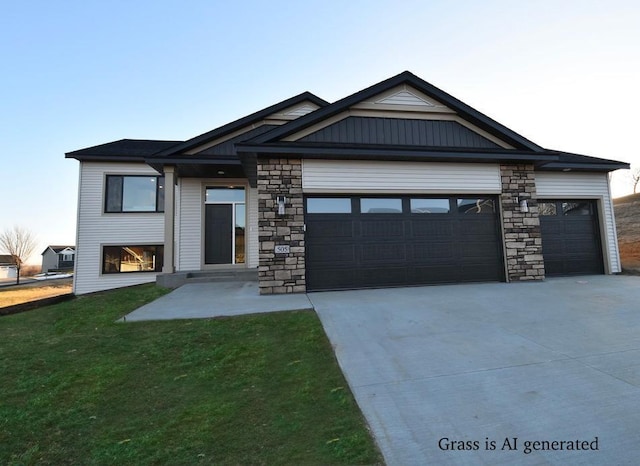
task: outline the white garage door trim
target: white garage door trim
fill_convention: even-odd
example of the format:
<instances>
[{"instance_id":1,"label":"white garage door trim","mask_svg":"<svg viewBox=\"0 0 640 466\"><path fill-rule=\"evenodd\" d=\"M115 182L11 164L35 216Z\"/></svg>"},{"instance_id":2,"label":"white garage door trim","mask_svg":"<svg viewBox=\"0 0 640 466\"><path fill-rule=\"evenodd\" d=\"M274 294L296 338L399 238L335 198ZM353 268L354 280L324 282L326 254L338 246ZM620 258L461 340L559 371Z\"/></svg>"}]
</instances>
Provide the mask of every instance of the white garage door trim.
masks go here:
<instances>
[{"instance_id":1,"label":"white garage door trim","mask_svg":"<svg viewBox=\"0 0 640 466\"><path fill-rule=\"evenodd\" d=\"M613 213L613 205L610 194L608 177L606 173L570 173L536 172L536 187L538 199L595 199L597 203L600 233L604 258L605 273L609 274L621 272L616 228Z\"/></svg>"}]
</instances>

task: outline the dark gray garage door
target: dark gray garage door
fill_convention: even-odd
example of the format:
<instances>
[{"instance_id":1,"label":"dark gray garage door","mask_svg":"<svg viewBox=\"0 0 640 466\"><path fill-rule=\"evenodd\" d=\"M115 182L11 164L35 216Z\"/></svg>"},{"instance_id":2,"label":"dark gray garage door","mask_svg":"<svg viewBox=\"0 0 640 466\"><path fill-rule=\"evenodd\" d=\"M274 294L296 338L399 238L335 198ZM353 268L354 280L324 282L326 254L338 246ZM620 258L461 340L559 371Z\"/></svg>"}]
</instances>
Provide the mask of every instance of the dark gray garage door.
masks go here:
<instances>
[{"instance_id":1,"label":"dark gray garage door","mask_svg":"<svg viewBox=\"0 0 640 466\"><path fill-rule=\"evenodd\" d=\"M504 275L496 198L483 196L447 197L434 198L397 196L382 197L364 196L344 197L307 197L305 202L306 244L306 276L308 290L323 290L478 281L501 281Z\"/></svg>"},{"instance_id":2,"label":"dark gray garage door","mask_svg":"<svg viewBox=\"0 0 640 466\"><path fill-rule=\"evenodd\" d=\"M598 223L597 204L592 200L546 200L539 203L543 252L546 276L555 276L603 273L603 261Z\"/></svg>"}]
</instances>

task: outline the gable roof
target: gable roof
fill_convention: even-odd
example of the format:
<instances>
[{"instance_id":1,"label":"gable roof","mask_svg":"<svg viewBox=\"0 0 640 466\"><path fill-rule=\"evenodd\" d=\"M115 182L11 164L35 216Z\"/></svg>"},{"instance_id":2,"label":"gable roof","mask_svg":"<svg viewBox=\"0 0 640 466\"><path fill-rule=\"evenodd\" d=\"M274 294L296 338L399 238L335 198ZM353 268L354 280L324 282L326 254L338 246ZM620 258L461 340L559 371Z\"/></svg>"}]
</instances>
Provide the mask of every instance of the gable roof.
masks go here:
<instances>
[{"instance_id":1,"label":"gable roof","mask_svg":"<svg viewBox=\"0 0 640 466\"><path fill-rule=\"evenodd\" d=\"M327 106L328 102L309 92L304 92L295 96L268 107L244 117L200 135L161 151L153 156L160 157L182 153L198 147L225 136L260 121L273 114L279 112L297 104L309 101L321 107Z\"/></svg>"},{"instance_id":2,"label":"gable roof","mask_svg":"<svg viewBox=\"0 0 640 466\"><path fill-rule=\"evenodd\" d=\"M67 153L65 157L89 161L119 161L144 162L162 174L166 165L174 165L179 176L248 178L253 187L257 178L256 159L264 156L335 159L451 162L534 163L539 170L609 171L629 167L628 163L545 149L409 72L406 71L330 104L311 93L305 92L185 141L132 140L125 139ZM404 109L432 114L424 118L407 118L406 113L392 113L397 105L405 105ZM363 111L380 104L382 113Z\"/></svg>"},{"instance_id":3,"label":"gable roof","mask_svg":"<svg viewBox=\"0 0 640 466\"><path fill-rule=\"evenodd\" d=\"M46 253L50 248L53 252L57 254L66 249L70 249L74 251L75 251L75 246L70 246L50 245L40 254L42 255Z\"/></svg>"},{"instance_id":4,"label":"gable roof","mask_svg":"<svg viewBox=\"0 0 640 466\"><path fill-rule=\"evenodd\" d=\"M382 93L403 84L409 85L428 96L442 103L457 113L464 119L493 135L519 149L537 151L542 151L543 148L492 119L438 88L425 81L408 71L399 74L351 95L315 111L261 136L255 138L248 142L252 144L260 144L280 141L284 138L324 120L347 110L353 105Z\"/></svg>"}]
</instances>

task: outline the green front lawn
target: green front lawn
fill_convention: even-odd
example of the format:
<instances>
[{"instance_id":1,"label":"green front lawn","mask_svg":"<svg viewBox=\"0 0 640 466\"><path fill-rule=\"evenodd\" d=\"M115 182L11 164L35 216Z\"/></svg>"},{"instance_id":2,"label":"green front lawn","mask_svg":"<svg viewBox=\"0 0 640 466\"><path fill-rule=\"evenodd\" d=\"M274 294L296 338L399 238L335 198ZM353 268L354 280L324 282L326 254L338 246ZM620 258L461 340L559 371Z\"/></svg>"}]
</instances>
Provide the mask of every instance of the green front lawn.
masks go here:
<instances>
[{"instance_id":1,"label":"green front lawn","mask_svg":"<svg viewBox=\"0 0 640 466\"><path fill-rule=\"evenodd\" d=\"M158 322L114 323L116 319L166 292L150 284L86 297L34 311L0 318L0 464L293 464L298 465L369 464L382 462L343 377L317 317L313 312L300 311L217 319Z\"/></svg>"}]
</instances>

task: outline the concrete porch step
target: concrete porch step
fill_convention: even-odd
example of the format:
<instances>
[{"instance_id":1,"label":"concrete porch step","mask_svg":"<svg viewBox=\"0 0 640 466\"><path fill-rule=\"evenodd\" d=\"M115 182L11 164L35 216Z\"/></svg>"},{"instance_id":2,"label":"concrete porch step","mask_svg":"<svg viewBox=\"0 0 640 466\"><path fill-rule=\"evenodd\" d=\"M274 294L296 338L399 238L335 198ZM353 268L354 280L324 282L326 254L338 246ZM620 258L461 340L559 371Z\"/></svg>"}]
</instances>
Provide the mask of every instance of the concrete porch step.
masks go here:
<instances>
[{"instance_id":1,"label":"concrete porch step","mask_svg":"<svg viewBox=\"0 0 640 466\"><path fill-rule=\"evenodd\" d=\"M258 273L257 269L223 269L221 270L195 271L189 271L177 272L170 274L161 274L157 275L156 280L157 285L169 288L177 288L187 283L208 283L221 282L244 281L258 281Z\"/></svg>"}]
</instances>

